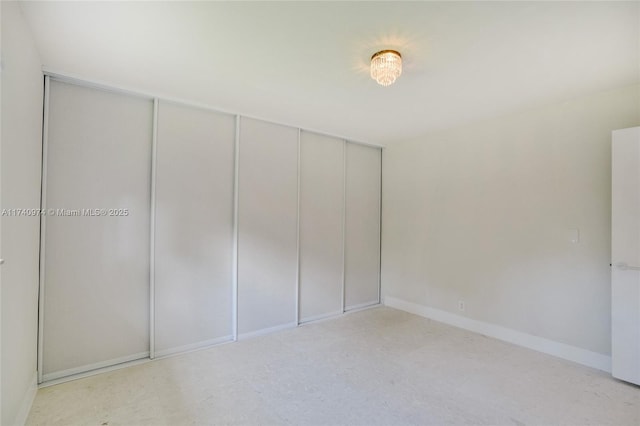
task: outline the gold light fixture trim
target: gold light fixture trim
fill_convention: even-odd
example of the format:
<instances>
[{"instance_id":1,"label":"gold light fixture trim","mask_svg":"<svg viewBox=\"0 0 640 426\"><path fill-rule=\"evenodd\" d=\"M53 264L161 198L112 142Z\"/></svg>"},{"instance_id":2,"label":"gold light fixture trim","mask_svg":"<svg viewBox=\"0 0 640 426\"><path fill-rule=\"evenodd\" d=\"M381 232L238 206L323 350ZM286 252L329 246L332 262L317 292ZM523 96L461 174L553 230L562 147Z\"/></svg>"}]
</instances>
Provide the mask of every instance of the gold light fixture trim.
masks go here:
<instances>
[{"instance_id":1,"label":"gold light fixture trim","mask_svg":"<svg viewBox=\"0 0 640 426\"><path fill-rule=\"evenodd\" d=\"M400 53L394 50L383 50L374 54L371 58L371 77L379 84L383 86L388 86L394 83L401 74L402 72L402 57Z\"/></svg>"}]
</instances>

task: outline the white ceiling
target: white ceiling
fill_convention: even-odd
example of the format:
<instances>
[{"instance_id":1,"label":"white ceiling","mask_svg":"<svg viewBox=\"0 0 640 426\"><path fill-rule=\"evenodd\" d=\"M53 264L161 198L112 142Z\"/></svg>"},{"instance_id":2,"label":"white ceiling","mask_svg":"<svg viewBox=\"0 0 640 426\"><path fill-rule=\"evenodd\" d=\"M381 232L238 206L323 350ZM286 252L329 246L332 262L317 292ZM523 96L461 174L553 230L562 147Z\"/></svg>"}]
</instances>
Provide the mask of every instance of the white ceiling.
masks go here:
<instances>
[{"instance_id":1,"label":"white ceiling","mask_svg":"<svg viewBox=\"0 0 640 426\"><path fill-rule=\"evenodd\" d=\"M22 2L23 12L33 31L45 68L155 94L197 102L239 113L373 143L384 144L516 110L566 100L587 93L634 84L640 82L640 2L400 2ZM368 76L368 60L374 52L387 48L397 49L404 55L404 73L394 85L384 89Z\"/></svg>"}]
</instances>

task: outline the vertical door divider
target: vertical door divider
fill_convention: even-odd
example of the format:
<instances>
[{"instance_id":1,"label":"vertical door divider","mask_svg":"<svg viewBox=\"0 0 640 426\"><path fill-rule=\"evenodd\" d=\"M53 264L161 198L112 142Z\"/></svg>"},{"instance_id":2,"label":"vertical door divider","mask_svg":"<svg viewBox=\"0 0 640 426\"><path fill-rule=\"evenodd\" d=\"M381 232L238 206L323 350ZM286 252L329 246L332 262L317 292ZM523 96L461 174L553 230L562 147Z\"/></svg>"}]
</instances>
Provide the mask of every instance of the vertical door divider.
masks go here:
<instances>
[{"instance_id":1,"label":"vertical door divider","mask_svg":"<svg viewBox=\"0 0 640 426\"><path fill-rule=\"evenodd\" d=\"M300 209L301 201L300 203L301 191L301 129L298 129L297 154L297 212L296 216L297 220L296 227L296 280L296 325L300 325Z\"/></svg>"},{"instance_id":2,"label":"vertical door divider","mask_svg":"<svg viewBox=\"0 0 640 426\"><path fill-rule=\"evenodd\" d=\"M158 118L159 102L158 98L154 98L153 103L153 125L151 157L151 177L150 218L150 295L149 318L150 347L149 354L150 359L155 359L155 250L156 192L157 158L157 140Z\"/></svg>"},{"instance_id":3,"label":"vertical door divider","mask_svg":"<svg viewBox=\"0 0 640 426\"><path fill-rule=\"evenodd\" d=\"M45 281L46 224L47 202L47 169L48 147L49 109L50 85L50 77L45 75L44 82L44 98L43 113L42 148L41 190L40 215L40 242L39 265L39 281L38 304L38 331L37 354L37 369L38 383L43 383L44 327L44 303Z\"/></svg>"},{"instance_id":4,"label":"vertical door divider","mask_svg":"<svg viewBox=\"0 0 640 426\"><path fill-rule=\"evenodd\" d=\"M346 313L346 225L347 203L347 142L345 139L343 142L343 204L342 227L342 313Z\"/></svg>"},{"instance_id":5,"label":"vertical door divider","mask_svg":"<svg viewBox=\"0 0 640 426\"><path fill-rule=\"evenodd\" d=\"M233 341L238 341L238 267L239 233L239 166L240 144L240 115L236 115L236 125L234 149L234 182L233 205L233 242L232 265L232 331Z\"/></svg>"},{"instance_id":6,"label":"vertical door divider","mask_svg":"<svg viewBox=\"0 0 640 426\"><path fill-rule=\"evenodd\" d=\"M382 303L382 224L382 219L383 193L382 189L383 181L383 150L381 147L380 152L380 181L379 204L379 227L378 231L379 239L379 253L378 262L379 266L378 275L378 304Z\"/></svg>"}]
</instances>

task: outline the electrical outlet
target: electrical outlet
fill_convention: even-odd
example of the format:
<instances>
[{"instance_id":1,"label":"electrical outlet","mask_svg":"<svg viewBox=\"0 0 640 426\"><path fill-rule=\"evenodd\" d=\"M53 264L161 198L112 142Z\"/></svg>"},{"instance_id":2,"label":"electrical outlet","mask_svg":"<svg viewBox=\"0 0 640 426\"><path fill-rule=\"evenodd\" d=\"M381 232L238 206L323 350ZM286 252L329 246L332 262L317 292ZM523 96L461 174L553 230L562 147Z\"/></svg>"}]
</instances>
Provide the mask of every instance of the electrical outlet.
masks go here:
<instances>
[{"instance_id":1,"label":"electrical outlet","mask_svg":"<svg viewBox=\"0 0 640 426\"><path fill-rule=\"evenodd\" d=\"M458 307L459 311L465 311L465 302L461 300L459 301L458 302Z\"/></svg>"}]
</instances>

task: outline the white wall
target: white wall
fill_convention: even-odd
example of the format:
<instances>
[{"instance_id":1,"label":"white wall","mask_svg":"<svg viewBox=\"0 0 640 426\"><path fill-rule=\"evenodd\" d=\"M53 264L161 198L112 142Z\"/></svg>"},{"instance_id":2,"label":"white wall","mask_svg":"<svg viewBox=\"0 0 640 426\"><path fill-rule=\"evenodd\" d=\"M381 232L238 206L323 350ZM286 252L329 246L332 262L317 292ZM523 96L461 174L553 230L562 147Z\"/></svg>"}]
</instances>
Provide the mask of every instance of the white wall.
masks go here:
<instances>
[{"instance_id":1,"label":"white wall","mask_svg":"<svg viewBox=\"0 0 640 426\"><path fill-rule=\"evenodd\" d=\"M2 86L1 179L1 205L3 209L20 208L39 208L40 200L42 104L43 80L40 60L30 33L16 2L1 2L2 67L1 78ZM1 268L1 352L1 384L2 425L21 423L25 418L35 392L35 382L37 350L37 320L39 241L39 219L35 217L1 217L1 256L7 261Z\"/></svg>"},{"instance_id":2,"label":"white wall","mask_svg":"<svg viewBox=\"0 0 640 426\"><path fill-rule=\"evenodd\" d=\"M383 292L386 298L396 298L602 354L610 354L610 191L611 130L640 124L640 86L632 86L458 128L390 146L385 150L383 202ZM579 230L580 242L570 242L575 228ZM465 312L458 310L458 300L466 301Z\"/></svg>"}]
</instances>

